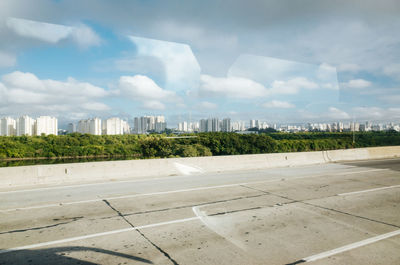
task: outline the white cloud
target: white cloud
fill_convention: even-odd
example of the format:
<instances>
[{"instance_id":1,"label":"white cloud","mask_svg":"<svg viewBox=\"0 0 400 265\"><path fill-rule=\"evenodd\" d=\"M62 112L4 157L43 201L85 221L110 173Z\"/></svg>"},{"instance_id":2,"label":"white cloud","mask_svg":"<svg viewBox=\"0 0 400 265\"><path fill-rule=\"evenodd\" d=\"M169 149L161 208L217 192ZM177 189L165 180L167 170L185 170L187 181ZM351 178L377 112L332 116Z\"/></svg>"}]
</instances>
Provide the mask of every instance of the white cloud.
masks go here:
<instances>
[{"instance_id":1,"label":"white cloud","mask_svg":"<svg viewBox=\"0 0 400 265\"><path fill-rule=\"evenodd\" d=\"M353 107L354 116L358 119L367 119L378 120L384 118L385 118L386 112L385 110L379 107L355 107L354 109Z\"/></svg>"},{"instance_id":2,"label":"white cloud","mask_svg":"<svg viewBox=\"0 0 400 265\"><path fill-rule=\"evenodd\" d=\"M272 101L267 102L263 104L263 107L268 108L281 108L285 109L290 108L294 108L295 106L295 105L285 101L272 100Z\"/></svg>"},{"instance_id":3,"label":"white cloud","mask_svg":"<svg viewBox=\"0 0 400 265\"><path fill-rule=\"evenodd\" d=\"M264 97L268 95L268 91L263 85L252 80L246 78L234 77L221 78L208 75L201 75L201 82L199 90L200 96L221 96L235 98L248 99L260 97Z\"/></svg>"},{"instance_id":4,"label":"white cloud","mask_svg":"<svg viewBox=\"0 0 400 265\"><path fill-rule=\"evenodd\" d=\"M74 27L48 23L16 18L7 18L6 23L7 27L18 35L24 37L31 38L50 43L55 44L63 40L70 39L81 47L86 48L91 46L95 46L100 45L101 40L99 36L89 27L83 24Z\"/></svg>"},{"instance_id":5,"label":"white cloud","mask_svg":"<svg viewBox=\"0 0 400 265\"><path fill-rule=\"evenodd\" d=\"M143 107L147 109L158 110L164 110L166 105L161 102L156 100L148 100L143 102Z\"/></svg>"},{"instance_id":6,"label":"white cloud","mask_svg":"<svg viewBox=\"0 0 400 265\"><path fill-rule=\"evenodd\" d=\"M0 51L0 68L12 67L13 66L16 64L16 59L15 55L14 55Z\"/></svg>"},{"instance_id":7,"label":"white cloud","mask_svg":"<svg viewBox=\"0 0 400 265\"><path fill-rule=\"evenodd\" d=\"M97 101L111 94L104 89L85 82L80 82L72 78L68 78L67 81L60 81L48 79L44 80L31 73L26 73L17 71L9 74L3 75L0 84L0 93L2 105L7 106L7 113L11 114L26 113L42 113L49 112L57 114L63 113L67 114L72 111L80 112L87 111L106 111L110 109L108 106L101 102Z\"/></svg>"},{"instance_id":8,"label":"white cloud","mask_svg":"<svg viewBox=\"0 0 400 265\"><path fill-rule=\"evenodd\" d=\"M337 83L331 84L333 83L323 83L322 85L321 83L321 88L332 90L339 90L339 87Z\"/></svg>"},{"instance_id":9,"label":"white cloud","mask_svg":"<svg viewBox=\"0 0 400 265\"><path fill-rule=\"evenodd\" d=\"M334 107L330 107L328 112L326 116L331 119L341 120L350 119L350 115L347 113L346 112Z\"/></svg>"},{"instance_id":10,"label":"white cloud","mask_svg":"<svg viewBox=\"0 0 400 265\"><path fill-rule=\"evenodd\" d=\"M380 99L387 103L392 104L400 104L400 94L398 94L400 90L400 89L397 89L396 94L393 94L379 93L379 99Z\"/></svg>"},{"instance_id":11,"label":"white cloud","mask_svg":"<svg viewBox=\"0 0 400 265\"><path fill-rule=\"evenodd\" d=\"M320 88L318 84L303 77L298 77L285 81L277 80L273 81L271 87L267 88L262 84L247 78L231 76L227 77L215 77L208 75L201 75L201 81L199 91L199 95L204 97L211 96L218 96L232 98L247 99L267 97L273 94L297 94L302 89L315 89Z\"/></svg>"},{"instance_id":12,"label":"white cloud","mask_svg":"<svg viewBox=\"0 0 400 265\"><path fill-rule=\"evenodd\" d=\"M271 89L271 93L276 94L296 94L302 89L315 89L319 88L318 84L314 82L310 81L306 78L302 77L296 77L298 78L294 78L287 81L273 81Z\"/></svg>"},{"instance_id":13,"label":"white cloud","mask_svg":"<svg viewBox=\"0 0 400 265\"><path fill-rule=\"evenodd\" d=\"M366 88L371 86L372 84L371 82L363 79L354 79L345 83L341 83L342 86L348 88Z\"/></svg>"},{"instance_id":14,"label":"white cloud","mask_svg":"<svg viewBox=\"0 0 400 265\"><path fill-rule=\"evenodd\" d=\"M145 99L156 100L165 99L170 100L176 96L175 92L165 90L158 86L153 80L146 76L142 75L136 75L134 76L124 76L120 77L119 82L119 87L123 93L125 93L133 99Z\"/></svg>"},{"instance_id":15,"label":"white cloud","mask_svg":"<svg viewBox=\"0 0 400 265\"><path fill-rule=\"evenodd\" d=\"M185 44L138 37L133 36L129 36L129 38L137 47L137 58L133 58L133 66L137 67L137 60L141 57L154 58L158 60L162 63L165 70L165 87L170 89L181 90L191 89L198 86L200 75L200 67L189 45ZM131 64L125 60L124 62L125 66L129 66Z\"/></svg>"},{"instance_id":16,"label":"white cloud","mask_svg":"<svg viewBox=\"0 0 400 265\"><path fill-rule=\"evenodd\" d=\"M101 44L101 40L99 36L92 29L86 25L82 24L79 25L75 27L74 28L73 26L70 34L70 36L74 42L75 41L80 47L87 48L91 46L98 46Z\"/></svg>"},{"instance_id":17,"label":"white cloud","mask_svg":"<svg viewBox=\"0 0 400 265\"><path fill-rule=\"evenodd\" d=\"M208 109L208 110L212 109L216 109L218 107L217 104L205 101L204 101L200 103L199 102L198 107L201 109Z\"/></svg>"},{"instance_id":18,"label":"white cloud","mask_svg":"<svg viewBox=\"0 0 400 265\"><path fill-rule=\"evenodd\" d=\"M396 79L400 80L400 64L391 64L389 65L384 67L383 71L385 75L392 77Z\"/></svg>"},{"instance_id":19,"label":"white cloud","mask_svg":"<svg viewBox=\"0 0 400 265\"><path fill-rule=\"evenodd\" d=\"M85 103L82 105L84 109L98 111L105 111L110 110L110 107L107 105L103 103L97 102L87 102L89 103Z\"/></svg>"},{"instance_id":20,"label":"white cloud","mask_svg":"<svg viewBox=\"0 0 400 265\"><path fill-rule=\"evenodd\" d=\"M119 84L118 86L121 92L121 95L125 95L132 100L137 101L141 101L144 108L160 110L165 109L164 102L177 102L181 101L174 91L165 90L157 85L153 80L146 76L142 75L136 75L134 76L121 76L119 80Z\"/></svg>"},{"instance_id":21,"label":"white cloud","mask_svg":"<svg viewBox=\"0 0 400 265\"><path fill-rule=\"evenodd\" d=\"M323 63L319 65L316 75L318 79L319 79L326 82L327 81L337 80L337 72L335 67L327 63Z\"/></svg>"}]
</instances>

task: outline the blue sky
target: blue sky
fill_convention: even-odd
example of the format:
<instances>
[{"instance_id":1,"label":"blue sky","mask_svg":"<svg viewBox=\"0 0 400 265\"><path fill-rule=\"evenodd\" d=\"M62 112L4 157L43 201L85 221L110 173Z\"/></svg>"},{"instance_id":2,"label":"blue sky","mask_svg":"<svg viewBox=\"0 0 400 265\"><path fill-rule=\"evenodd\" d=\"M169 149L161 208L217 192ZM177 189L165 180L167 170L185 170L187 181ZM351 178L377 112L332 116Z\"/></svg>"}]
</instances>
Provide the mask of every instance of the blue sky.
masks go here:
<instances>
[{"instance_id":1,"label":"blue sky","mask_svg":"<svg viewBox=\"0 0 400 265\"><path fill-rule=\"evenodd\" d=\"M128 119L147 114L164 114L171 126L183 120L211 117L230 117L234 120L260 119L271 123L364 120L379 121L400 121L400 18L400 3L394 0L377 1L302 1L302 5L292 1L231 1L228 6L224 1L109 1L102 0L66 1L37 0L34 7L29 0L3 0L0 5L0 115L55 115L63 124L85 118L118 116Z\"/></svg>"}]
</instances>

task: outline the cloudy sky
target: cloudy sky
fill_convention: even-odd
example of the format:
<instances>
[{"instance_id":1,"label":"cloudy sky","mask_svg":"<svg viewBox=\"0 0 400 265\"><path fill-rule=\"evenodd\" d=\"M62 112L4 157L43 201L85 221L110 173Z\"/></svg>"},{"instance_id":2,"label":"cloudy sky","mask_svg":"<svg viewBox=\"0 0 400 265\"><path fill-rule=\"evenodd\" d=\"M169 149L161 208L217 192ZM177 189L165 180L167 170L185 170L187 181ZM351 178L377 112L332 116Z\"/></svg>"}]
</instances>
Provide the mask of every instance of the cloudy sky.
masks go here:
<instances>
[{"instance_id":1,"label":"cloudy sky","mask_svg":"<svg viewBox=\"0 0 400 265\"><path fill-rule=\"evenodd\" d=\"M235 120L259 119L273 123L361 120L400 122L400 2L396 0L347 0L326 1L312 0L292 1L288 0L168 1L47 0L1 0L0 8L0 116L28 114L32 116L45 115L57 116L63 124L85 118L119 116L126 119L147 114L164 114L171 126L183 120L211 117L230 117Z\"/></svg>"}]
</instances>

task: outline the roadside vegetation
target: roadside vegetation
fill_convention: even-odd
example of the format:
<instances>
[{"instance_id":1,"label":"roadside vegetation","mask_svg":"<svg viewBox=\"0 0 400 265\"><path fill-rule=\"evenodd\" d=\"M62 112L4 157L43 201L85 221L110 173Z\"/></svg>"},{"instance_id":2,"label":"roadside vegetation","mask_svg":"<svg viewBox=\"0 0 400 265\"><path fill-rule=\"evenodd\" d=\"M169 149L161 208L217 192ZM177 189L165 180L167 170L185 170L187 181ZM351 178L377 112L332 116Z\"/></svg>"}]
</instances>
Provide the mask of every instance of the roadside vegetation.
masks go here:
<instances>
[{"instance_id":1,"label":"roadside vegetation","mask_svg":"<svg viewBox=\"0 0 400 265\"><path fill-rule=\"evenodd\" d=\"M166 138L166 135L126 135L98 136L78 133L56 136L52 135L46 136L40 136L0 137L0 160L34 158L67 158L90 157L127 157L135 159L156 158L208 156L290 152L315 151L380 146L400 145L400 133L393 131L387 132L355 133L355 144L353 144L353 133L332 133L320 132L298 133L272 133L250 134L224 133L206 133L192 134L198 137L190 138Z\"/></svg>"}]
</instances>

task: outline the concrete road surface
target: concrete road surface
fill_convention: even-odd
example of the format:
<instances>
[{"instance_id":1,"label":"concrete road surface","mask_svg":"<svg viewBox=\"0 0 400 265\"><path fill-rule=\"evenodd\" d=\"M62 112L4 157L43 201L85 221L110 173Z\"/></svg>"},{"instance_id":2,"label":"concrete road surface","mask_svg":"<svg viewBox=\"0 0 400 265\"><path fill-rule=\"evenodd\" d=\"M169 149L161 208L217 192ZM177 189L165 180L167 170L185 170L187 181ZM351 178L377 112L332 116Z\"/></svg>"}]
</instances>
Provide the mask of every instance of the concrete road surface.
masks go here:
<instances>
[{"instance_id":1,"label":"concrete road surface","mask_svg":"<svg viewBox=\"0 0 400 265\"><path fill-rule=\"evenodd\" d=\"M391 159L262 170L156 178L134 179L126 181L63 186L29 187L19 190L0 190L0 264L243 264L400 264L400 159Z\"/></svg>"}]
</instances>

